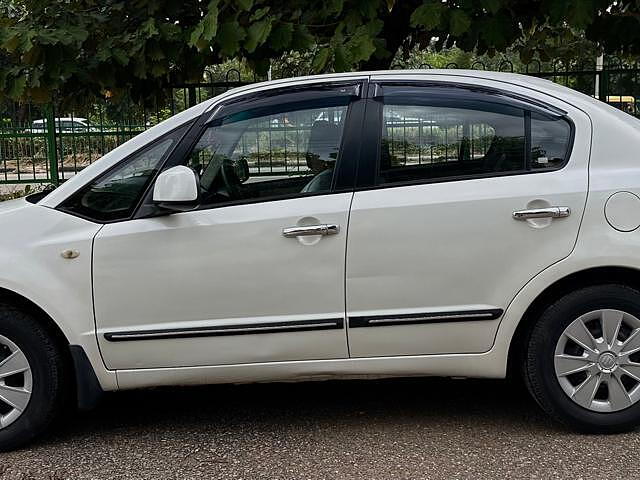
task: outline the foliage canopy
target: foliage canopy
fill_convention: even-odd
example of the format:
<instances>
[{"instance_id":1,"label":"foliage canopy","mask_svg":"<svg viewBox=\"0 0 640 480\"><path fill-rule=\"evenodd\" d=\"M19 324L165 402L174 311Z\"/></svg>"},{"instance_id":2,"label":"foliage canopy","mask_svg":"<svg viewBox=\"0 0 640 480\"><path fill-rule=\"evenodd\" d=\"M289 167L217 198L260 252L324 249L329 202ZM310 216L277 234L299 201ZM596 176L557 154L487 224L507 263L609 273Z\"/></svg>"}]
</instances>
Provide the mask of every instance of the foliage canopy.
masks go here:
<instances>
[{"instance_id":1,"label":"foliage canopy","mask_svg":"<svg viewBox=\"0 0 640 480\"><path fill-rule=\"evenodd\" d=\"M168 85L200 80L206 67L234 58L244 60L259 73L267 72L271 59L293 54L312 52L311 69L315 72L389 67L396 54L428 46L438 50L455 45L462 50L491 55L504 51L515 44L523 62L547 55L548 40L560 27L585 31L588 39L597 42L605 50L635 54L640 52L640 0L421 0L286 0L111 0L0 0L0 96L46 102L54 91L64 99L99 96L118 96L126 92L139 99L155 95Z\"/></svg>"}]
</instances>

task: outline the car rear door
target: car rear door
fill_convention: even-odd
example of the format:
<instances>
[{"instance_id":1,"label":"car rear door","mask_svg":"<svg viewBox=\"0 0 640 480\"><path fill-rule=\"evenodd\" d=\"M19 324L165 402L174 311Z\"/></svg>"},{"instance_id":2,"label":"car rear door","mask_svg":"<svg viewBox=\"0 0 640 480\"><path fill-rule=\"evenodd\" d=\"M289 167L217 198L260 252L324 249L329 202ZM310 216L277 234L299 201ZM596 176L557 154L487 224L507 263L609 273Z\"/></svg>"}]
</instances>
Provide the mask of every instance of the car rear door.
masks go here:
<instances>
[{"instance_id":1,"label":"car rear door","mask_svg":"<svg viewBox=\"0 0 640 480\"><path fill-rule=\"evenodd\" d=\"M545 268L569 255L575 244L587 195L587 170L590 148L590 121L584 113L560 101L517 87L498 82L455 79L455 83L436 76L428 84L415 81L386 81L386 76L372 80L362 161L359 167L358 186L352 203L347 251L347 294L348 334L351 357L365 357L482 352L491 349L500 317L520 288Z\"/></svg>"}]
</instances>

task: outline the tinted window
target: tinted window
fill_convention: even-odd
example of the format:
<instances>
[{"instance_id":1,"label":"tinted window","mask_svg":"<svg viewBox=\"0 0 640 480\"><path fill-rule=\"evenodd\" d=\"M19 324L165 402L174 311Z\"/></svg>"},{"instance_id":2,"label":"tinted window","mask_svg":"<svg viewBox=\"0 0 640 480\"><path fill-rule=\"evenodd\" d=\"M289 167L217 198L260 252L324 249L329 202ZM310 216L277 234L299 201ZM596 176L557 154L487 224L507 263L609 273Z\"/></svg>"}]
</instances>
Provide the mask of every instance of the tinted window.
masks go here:
<instances>
[{"instance_id":1,"label":"tinted window","mask_svg":"<svg viewBox=\"0 0 640 480\"><path fill-rule=\"evenodd\" d=\"M327 106L315 105L276 106L269 112L264 109L240 111L217 121L206 129L186 162L200 174L202 206L241 200L251 200L299 194L312 194L330 191L339 153L345 122L349 97L339 100L345 105L336 105L335 99Z\"/></svg>"},{"instance_id":2,"label":"tinted window","mask_svg":"<svg viewBox=\"0 0 640 480\"><path fill-rule=\"evenodd\" d=\"M171 149L180 139L186 127L183 127L159 139L85 187L63 204L60 209L99 221L111 221L129 218L132 214L146 188L155 176Z\"/></svg>"},{"instance_id":3,"label":"tinted window","mask_svg":"<svg viewBox=\"0 0 640 480\"><path fill-rule=\"evenodd\" d=\"M552 169L557 168L563 165L566 159L570 143L571 128L568 122L564 118L548 117L532 111L531 118L531 167L534 169Z\"/></svg>"},{"instance_id":4,"label":"tinted window","mask_svg":"<svg viewBox=\"0 0 640 480\"><path fill-rule=\"evenodd\" d=\"M519 108L486 102L464 103L451 99L446 105L411 105L405 100L401 106L387 103L383 107L381 145L378 183L406 182L500 172L519 171L526 169L525 140L525 111Z\"/></svg>"}]
</instances>

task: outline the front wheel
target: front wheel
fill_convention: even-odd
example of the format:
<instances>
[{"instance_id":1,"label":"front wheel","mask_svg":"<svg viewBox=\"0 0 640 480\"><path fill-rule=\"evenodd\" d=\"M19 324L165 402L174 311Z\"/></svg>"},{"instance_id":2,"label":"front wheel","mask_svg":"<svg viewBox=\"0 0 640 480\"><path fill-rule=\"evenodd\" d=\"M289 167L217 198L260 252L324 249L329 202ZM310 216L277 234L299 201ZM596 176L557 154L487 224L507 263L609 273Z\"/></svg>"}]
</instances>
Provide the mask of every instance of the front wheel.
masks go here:
<instances>
[{"instance_id":1,"label":"front wheel","mask_svg":"<svg viewBox=\"0 0 640 480\"><path fill-rule=\"evenodd\" d=\"M27 313L9 306L0 304L0 451L7 451L18 447L28 442L45 429L55 418L60 411L66 398L68 369L61 350L50 334L34 317Z\"/></svg>"},{"instance_id":2,"label":"front wheel","mask_svg":"<svg viewBox=\"0 0 640 480\"><path fill-rule=\"evenodd\" d=\"M547 308L531 331L523 364L523 373L528 389L539 404L550 416L580 431L599 433L611 433L627 431L640 425L640 292L625 286L612 284L585 288L567 295Z\"/></svg>"}]
</instances>

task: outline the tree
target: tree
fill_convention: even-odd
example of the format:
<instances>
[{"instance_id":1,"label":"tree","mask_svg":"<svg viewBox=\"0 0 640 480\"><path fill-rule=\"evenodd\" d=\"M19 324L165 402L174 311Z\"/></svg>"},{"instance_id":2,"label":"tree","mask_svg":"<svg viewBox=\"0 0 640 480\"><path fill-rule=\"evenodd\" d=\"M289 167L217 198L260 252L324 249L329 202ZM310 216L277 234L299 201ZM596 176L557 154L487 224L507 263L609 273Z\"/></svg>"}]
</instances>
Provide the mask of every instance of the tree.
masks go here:
<instances>
[{"instance_id":1,"label":"tree","mask_svg":"<svg viewBox=\"0 0 640 480\"><path fill-rule=\"evenodd\" d=\"M585 29L590 39L624 52L640 52L640 7L636 1L619 0L612 6L612 0L417 0L251 0L79 0L64 2L37 0L0 0L0 55L9 59L8 66L0 70L0 95L23 100L48 101L54 91L62 99L73 101L101 96L131 95L135 99L144 99L158 94L169 84L200 80L206 67L231 59L241 59L260 74L268 70L271 59L287 55L312 56L311 68L314 72L388 68L398 52L405 53L430 45L437 50L456 46L464 51L490 55L504 51L528 34L536 41L520 43L520 54L527 60L544 52L545 39L558 26ZM624 30L612 31L613 25Z\"/></svg>"}]
</instances>

